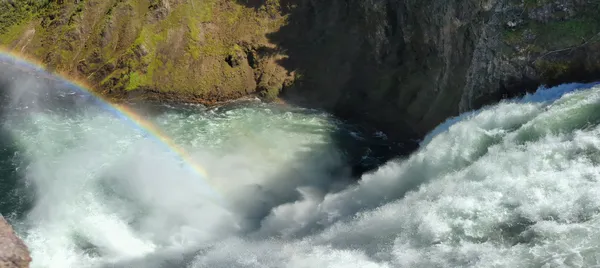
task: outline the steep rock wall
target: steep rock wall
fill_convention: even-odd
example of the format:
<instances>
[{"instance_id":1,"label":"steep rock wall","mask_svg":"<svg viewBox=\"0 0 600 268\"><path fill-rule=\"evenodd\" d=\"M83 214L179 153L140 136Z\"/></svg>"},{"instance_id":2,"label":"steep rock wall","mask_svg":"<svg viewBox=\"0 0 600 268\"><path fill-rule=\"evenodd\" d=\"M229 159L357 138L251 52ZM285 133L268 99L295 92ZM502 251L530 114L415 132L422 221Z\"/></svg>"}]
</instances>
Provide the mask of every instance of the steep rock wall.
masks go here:
<instances>
[{"instance_id":1,"label":"steep rock wall","mask_svg":"<svg viewBox=\"0 0 600 268\"><path fill-rule=\"evenodd\" d=\"M273 46L266 37L267 33L277 30L284 22L276 1L268 1L259 9L247 7L234 1L218 0L41 0L37 1L0 1L0 44L12 51L27 55L42 62L50 69L83 81L108 95L118 98L140 98L156 100L191 101L210 103L233 99L252 94L273 98L277 93L270 89L289 80L287 71L273 63L281 56L268 50Z\"/></svg>"},{"instance_id":2,"label":"steep rock wall","mask_svg":"<svg viewBox=\"0 0 600 268\"><path fill-rule=\"evenodd\" d=\"M0 14L0 43L15 51L33 56L56 70L85 81L107 94L120 98L141 98L165 101L178 100L211 103L254 94L273 100L281 91L284 99L304 105L324 108L341 116L371 125L383 130L398 140L419 138L448 117L532 90L543 84L552 85L564 82L600 79L600 2L592 0L266 0L47 0L43 1L3 1L1 9L10 11Z\"/></svg>"},{"instance_id":3,"label":"steep rock wall","mask_svg":"<svg viewBox=\"0 0 600 268\"><path fill-rule=\"evenodd\" d=\"M281 65L302 74L296 85L284 92L287 97L306 104L324 107L343 116L372 124L397 138L419 138L448 117L535 89L540 85L553 85L564 82L600 79L600 10L600 2L592 0L385 0L306 0L293 2L297 5L290 11L288 23L277 32L270 35L271 40L290 55Z\"/></svg>"}]
</instances>

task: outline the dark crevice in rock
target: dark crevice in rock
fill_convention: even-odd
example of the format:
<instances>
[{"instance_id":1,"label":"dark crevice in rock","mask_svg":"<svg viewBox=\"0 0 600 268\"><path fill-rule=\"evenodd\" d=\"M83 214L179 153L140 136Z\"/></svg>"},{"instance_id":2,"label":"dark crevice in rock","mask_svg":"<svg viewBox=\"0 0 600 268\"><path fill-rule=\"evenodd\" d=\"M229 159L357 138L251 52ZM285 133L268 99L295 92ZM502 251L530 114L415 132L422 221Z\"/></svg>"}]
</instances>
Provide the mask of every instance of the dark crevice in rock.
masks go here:
<instances>
[{"instance_id":1,"label":"dark crevice in rock","mask_svg":"<svg viewBox=\"0 0 600 268\"><path fill-rule=\"evenodd\" d=\"M256 60L255 52L251 50L247 50L246 52L246 56L248 63L251 68L256 69L257 67L257 58Z\"/></svg>"},{"instance_id":2,"label":"dark crevice in rock","mask_svg":"<svg viewBox=\"0 0 600 268\"><path fill-rule=\"evenodd\" d=\"M236 60L233 55L227 55L225 59L225 60L231 68L232 67L236 67L240 64L239 61Z\"/></svg>"}]
</instances>

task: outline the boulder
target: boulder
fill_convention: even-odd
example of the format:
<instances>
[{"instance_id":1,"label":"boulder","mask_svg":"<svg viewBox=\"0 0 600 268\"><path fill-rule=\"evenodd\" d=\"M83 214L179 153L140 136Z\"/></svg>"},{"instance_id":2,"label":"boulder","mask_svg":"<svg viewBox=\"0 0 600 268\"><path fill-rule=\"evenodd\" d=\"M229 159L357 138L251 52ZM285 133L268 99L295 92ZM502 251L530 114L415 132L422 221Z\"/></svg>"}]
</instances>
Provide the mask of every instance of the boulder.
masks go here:
<instances>
[{"instance_id":1,"label":"boulder","mask_svg":"<svg viewBox=\"0 0 600 268\"><path fill-rule=\"evenodd\" d=\"M31 260L27 246L23 242L15 233L13 229L9 223L0 215L0 268L22 268L29 267Z\"/></svg>"}]
</instances>

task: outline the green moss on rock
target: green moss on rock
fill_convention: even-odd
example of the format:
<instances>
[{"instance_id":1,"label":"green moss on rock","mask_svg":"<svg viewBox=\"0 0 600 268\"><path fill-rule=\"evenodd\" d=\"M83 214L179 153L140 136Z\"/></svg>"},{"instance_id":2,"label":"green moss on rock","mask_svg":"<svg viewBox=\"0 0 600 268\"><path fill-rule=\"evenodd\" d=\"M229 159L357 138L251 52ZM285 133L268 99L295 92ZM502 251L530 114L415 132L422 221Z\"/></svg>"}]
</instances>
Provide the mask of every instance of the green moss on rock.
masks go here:
<instances>
[{"instance_id":1,"label":"green moss on rock","mask_svg":"<svg viewBox=\"0 0 600 268\"><path fill-rule=\"evenodd\" d=\"M545 81L551 81L559 78L565 75L571 68L571 63L569 62L557 60L546 60L542 59L536 62L536 67L541 73L542 79Z\"/></svg>"},{"instance_id":2,"label":"green moss on rock","mask_svg":"<svg viewBox=\"0 0 600 268\"><path fill-rule=\"evenodd\" d=\"M535 23L532 28L537 35L536 44L543 46L549 49L556 49L566 47L579 45L587 41L591 38L600 33L600 18L588 18L585 17L564 21L549 22L544 24L540 23Z\"/></svg>"},{"instance_id":3,"label":"green moss on rock","mask_svg":"<svg viewBox=\"0 0 600 268\"><path fill-rule=\"evenodd\" d=\"M180 1L164 0L88 0L84 1L35 1L44 5L28 4L33 1L23 1L9 12L0 14L1 18L9 18L0 25L0 44L16 50L21 50L42 60L51 68L82 78L108 92L131 91L141 89L150 89L160 92L177 92L220 99L245 95L256 90L255 71L246 61L241 43L256 47L269 45L265 34L277 30L286 20L272 8L278 6L278 1L269 0L268 9L255 9L231 0ZM240 57L240 65L230 66L226 60L229 56ZM32 30L35 34L26 47L23 44L25 33Z\"/></svg>"},{"instance_id":4,"label":"green moss on rock","mask_svg":"<svg viewBox=\"0 0 600 268\"><path fill-rule=\"evenodd\" d=\"M523 48L529 46L536 49L526 51L530 52L535 51L543 51L563 49L580 45L598 38L598 34L600 34L600 17L597 15L600 10L600 3L595 7L588 7L583 10L577 10L573 17L558 16L559 10L552 13L556 17L547 21L541 21L530 18L527 18L514 28L506 27L503 33L503 38L504 42L512 46ZM545 6L551 1L543 0L525 0L523 3L527 11ZM537 11L541 13L546 11Z\"/></svg>"}]
</instances>

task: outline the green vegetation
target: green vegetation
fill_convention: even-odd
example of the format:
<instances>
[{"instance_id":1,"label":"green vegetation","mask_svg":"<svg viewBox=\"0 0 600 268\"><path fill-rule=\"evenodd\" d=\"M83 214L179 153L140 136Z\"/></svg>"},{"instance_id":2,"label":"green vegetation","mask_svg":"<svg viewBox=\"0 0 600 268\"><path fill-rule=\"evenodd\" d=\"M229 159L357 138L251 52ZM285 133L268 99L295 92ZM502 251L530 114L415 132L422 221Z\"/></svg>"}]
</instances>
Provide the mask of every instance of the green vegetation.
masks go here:
<instances>
[{"instance_id":1,"label":"green vegetation","mask_svg":"<svg viewBox=\"0 0 600 268\"><path fill-rule=\"evenodd\" d=\"M275 101L277 98L280 92L278 88L274 87L271 87L261 92L260 96L265 100L268 101Z\"/></svg>"},{"instance_id":2,"label":"green vegetation","mask_svg":"<svg viewBox=\"0 0 600 268\"><path fill-rule=\"evenodd\" d=\"M16 0L0 2L0 44L36 57L54 69L88 81L93 86L112 91L146 89L163 92L179 92L196 96L245 94L260 89L265 98L274 98L281 87L281 78L265 84L263 73L273 74L277 71L271 66L264 68L269 56L254 60L251 67L246 60L247 54L259 47L272 47L266 36L286 23L286 17L281 14L281 0L267 0L257 9L241 4L236 0L95 0L73 1L37 0ZM575 47L594 38L600 31L600 1L597 9L588 7L585 11L577 10L577 18L546 23L526 21L515 29L506 29L503 34L505 49L511 53L542 54L549 51ZM526 10L541 7L551 0L512 0L513 4L524 4ZM386 88L394 85L391 74L389 79L383 79L381 86ZM560 73L564 66L548 66L555 73ZM226 59L235 60L235 64L228 63ZM285 76L279 73L275 76Z\"/></svg>"},{"instance_id":3,"label":"green vegetation","mask_svg":"<svg viewBox=\"0 0 600 268\"><path fill-rule=\"evenodd\" d=\"M164 92L181 92L201 97L209 95L218 97L241 96L256 90L255 71L245 60L247 46L258 47L269 44L265 34L276 31L286 20L279 12L279 0L270 0L258 10L241 4L234 0L192 0L174 1L152 0L89 0L81 1L25 0L16 2L14 6L5 2L0 3L0 45L24 52L42 60L50 68L87 81L102 90L118 91L122 90L151 89ZM232 68L226 61L227 57L236 59L241 62Z\"/></svg>"},{"instance_id":4,"label":"green vegetation","mask_svg":"<svg viewBox=\"0 0 600 268\"><path fill-rule=\"evenodd\" d=\"M195 12L197 15L193 16L189 16L189 18L194 19L197 17L198 22L209 22L213 20L213 12L215 1L213 0L202 0L204 1L199 1L199 3L190 5L192 6L192 7L191 11ZM197 2L192 0L191 3ZM196 6L199 6L197 11Z\"/></svg>"},{"instance_id":5,"label":"green vegetation","mask_svg":"<svg viewBox=\"0 0 600 268\"><path fill-rule=\"evenodd\" d=\"M28 21L21 21L20 23L16 24L11 27L7 29L1 34L0 35L0 40L4 43L9 43L13 42L19 38L26 30L28 25Z\"/></svg>"},{"instance_id":6,"label":"green vegetation","mask_svg":"<svg viewBox=\"0 0 600 268\"><path fill-rule=\"evenodd\" d=\"M142 82L142 78L140 74L138 72L134 72L129 75L129 82L126 88L126 90L131 90L136 89L140 86Z\"/></svg>"},{"instance_id":7,"label":"green vegetation","mask_svg":"<svg viewBox=\"0 0 600 268\"><path fill-rule=\"evenodd\" d=\"M571 68L570 63L562 61L548 61L543 59L536 62L536 68L543 71L542 75L545 80L552 80L557 79L566 74Z\"/></svg>"},{"instance_id":8,"label":"green vegetation","mask_svg":"<svg viewBox=\"0 0 600 268\"><path fill-rule=\"evenodd\" d=\"M536 8L544 5L551 1L552 0L524 0L524 2L525 8L530 9Z\"/></svg>"},{"instance_id":9,"label":"green vegetation","mask_svg":"<svg viewBox=\"0 0 600 268\"><path fill-rule=\"evenodd\" d=\"M25 21L29 20L37 15L51 4L49 0L23 0L21 1L10 1L12 2L4 1L0 1L0 10L3 10L0 13L0 35L8 32L10 27L21 24Z\"/></svg>"},{"instance_id":10,"label":"green vegetation","mask_svg":"<svg viewBox=\"0 0 600 268\"><path fill-rule=\"evenodd\" d=\"M534 24L534 30L538 35L536 43L541 45L545 44L546 48L553 49L572 46L582 44L590 38L600 33L600 19L596 18L581 18L579 19L575 19L564 21L553 22L545 24L538 23Z\"/></svg>"},{"instance_id":11,"label":"green vegetation","mask_svg":"<svg viewBox=\"0 0 600 268\"><path fill-rule=\"evenodd\" d=\"M554 50L577 46L597 37L600 32L600 17L595 16L583 16L568 20L543 23L531 21L522 25L516 29L508 29L504 31L503 38L506 43L512 45L518 45L522 47L527 47L530 52L540 52L546 50ZM526 35L530 35L532 40L527 40Z\"/></svg>"},{"instance_id":12,"label":"green vegetation","mask_svg":"<svg viewBox=\"0 0 600 268\"><path fill-rule=\"evenodd\" d=\"M525 31L526 27L521 27L523 28L515 29L517 30L508 29L503 32L504 41L512 45L513 44L518 44L523 42L523 35Z\"/></svg>"}]
</instances>

